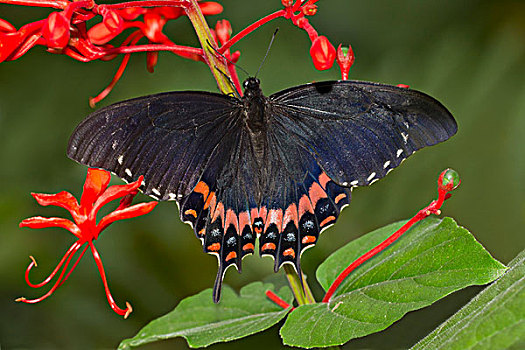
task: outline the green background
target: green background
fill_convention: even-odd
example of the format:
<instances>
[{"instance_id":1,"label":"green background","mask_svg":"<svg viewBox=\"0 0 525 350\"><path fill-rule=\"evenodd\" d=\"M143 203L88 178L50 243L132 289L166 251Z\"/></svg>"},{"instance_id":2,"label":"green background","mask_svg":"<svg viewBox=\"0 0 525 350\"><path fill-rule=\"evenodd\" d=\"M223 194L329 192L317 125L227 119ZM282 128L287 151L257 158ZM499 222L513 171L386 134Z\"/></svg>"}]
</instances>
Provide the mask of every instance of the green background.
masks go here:
<instances>
[{"instance_id":1,"label":"green background","mask_svg":"<svg viewBox=\"0 0 525 350\"><path fill-rule=\"evenodd\" d=\"M303 268L312 281L317 265L337 248L368 231L414 214L435 196L435 181L441 169L452 167L460 173L463 183L444 206L444 213L468 228L489 251L505 264L524 247L525 199L525 4L521 1L421 1L417 0L363 1L318 1L319 10L310 22L335 45L350 42L357 56L350 78L396 84L401 82L436 97L450 109L458 121L459 133L446 143L420 151L380 182L354 191L352 204L340 217L337 225L324 233L317 246L303 255ZM51 193L66 189L79 197L86 169L65 157L66 142L73 129L90 111L87 97L96 95L111 79L120 61L81 63L64 56L51 55L38 46L17 61L0 63L0 347L5 348L115 348L121 339L133 336L146 322L168 312L183 298L212 286L216 271L216 258L205 254L188 226L181 223L174 203L162 203L148 216L111 225L96 244L104 262L113 294L120 306L128 299L135 309L128 321L109 310L93 259L87 254L67 283L46 301L32 306L13 302L18 296L36 297L45 292L27 287L22 276L32 254L38 259L39 267L33 271L34 282L44 277L73 242L73 235L58 229L34 230L17 228L20 220L35 215L68 217L63 209L39 207L30 195L30 191ZM310 43L306 34L282 18L268 24L234 47L243 53L239 62L247 71L255 73L277 25L281 29L259 76L266 94L309 81L336 79L340 76L336 67L324 72L315 71L308 53ZM162 52L154 74L146 73L144 53L133 56L124 77L101 106L132 97L166 91L187 89L217 91L207 66ZM480 290L471 288L446 298L424 310L411 313L384 332L348 343L347 348L386 348L410 346L438 325ZM208 18L212 27L218 19L228 18L236 31L280 7L280 1L223 1L225 13ZM236 288L271 275L273 265L269 258L245 258L242 276L229 269L224 282ZM18 26L45 17L49 10L0 5L0 17ZM277 326L269 331L237 342L210 348L281 347ZM174 42L196 45L196 38L185 17L168 24L165 31ZM149 349L186 348L185 340L177 339L145 347ZM314 292L321 298L320 288L314 284ZM140 194L137 200L149 200Z\"/></svg>"}]
</instances>

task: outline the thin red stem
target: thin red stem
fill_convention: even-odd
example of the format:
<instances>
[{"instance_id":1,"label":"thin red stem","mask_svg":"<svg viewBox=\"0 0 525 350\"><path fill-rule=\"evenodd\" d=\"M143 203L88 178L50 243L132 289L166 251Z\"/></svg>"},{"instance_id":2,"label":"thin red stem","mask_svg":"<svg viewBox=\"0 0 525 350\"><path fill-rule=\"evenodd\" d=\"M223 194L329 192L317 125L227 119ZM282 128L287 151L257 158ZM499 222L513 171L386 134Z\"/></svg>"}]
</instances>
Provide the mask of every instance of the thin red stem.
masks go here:
<instances>
[{"instance_id":1,"label":"thin red stem","mask_svg":"<svg viewBox=\"0 0 525 350\"><path fill-rule=\"evenodd\" d=\"M113 298L110 291L107 280L103 265L99 254L94 245L93 242L89 242L90 247L96 264L100 274L104 287L106 296L109 304L113 311L125 318L127 318L132 311L131 305L126 301L126 309L122 309L118 307Z\"/></svg>"},{"instance_id":2,"label":"thin red stem","mask_svg":"<svg viewBox=\"0 0 525 350\"><path fill-rule=\"evenodd\" d=\"M68 279L71 274L75 269L79 262L82 258L88 247L86 244L84 248L77 259L69 271L59 285L59 287Z\"/></svg>"},{"instance_id":3,"label":"thin red stem","mask_svg":"<svg viewBox=\"0 0 525 350\"><path fill-rule=\"evenodd\" d=\"M289 308L291 305L289 304L272 291L271 290L267 290L265 293L267 297L271 300L276 304L282 308L285 309ZM294 309L292 306L292 310Z\"/></svg>"},{"instance_id":4,"label":"thin red stem","mask_svg":"<svg viewBox=\"0 0 525 350\"><path fill-rule=\"evenodd\" d=\"M125 70L130 58L130 54L126 54L123 59L117 71L109 85L100 93L96 96L89 99L89 103L92 108L94 108L96 103L103 99L108 95L115 85L121 78ZM127 45L129 41L132 46L139 41L143 36L142 32L137 31L129 36L122 45Z\"/></svg>"},{"instance_id":5,"label":"thin red stem","mask_svg":"<svg viewBox=\"0 0 525 350\"><path fill-rule=\"evenodd\" d=\"M0 3L25 6L42 7L50 7L58 9L63 9L67 7L70 3L69 1L58 1L50 0L0 0Z\"/></svg>"},{"instance_id":6,"label":"thin red stem","mask_svg":"<svg viewBox=\"0 0 525 350\"><path fill-rule=\"evenodd\" d=\"M161 0L155 0L151 1L137 1L125 2L116 4L112 4L102 5L103 6L110 9L120 9L140 7L181 7L183 8L187 6L187 1L179 1L173 0L175 1Z\"/></svg>"},{"instance_id":7,"label":"thin red stem","mask_svg":"<svg viewBox=\"0 0 525 350\"><path fill-rule=\"evenodd\" d=\"M160 51L170 51L180 56L191 59L195 60L198 58L199 61L203 61L202 57L203 53L202 49L185 46L178 45L174 44L170 45L149 44L147 45L138 45L112 48L104 50L106 55L119 54L126 54L139 52Z\"/></svg>"},{"instance_id":8,"label":"thin red stem","mask_svg":"<svg viewBox=\"0 0 525 350\"><path fill-rule=\"evenodd\" d=\"M225 43L225 44L216 50L222 54L233 45L250 33L261 26L275 19L280 17L284 17L286 13L286 10L280 10L266 16L250 25L238 33Z\"/></svg>"},{"instance_id":9,"label":"thin red stem","mask_svg":"<svg viewBox=\"0 0 525 350\"><path fill-rule=\"evenodd\" d=\"M16 301L32 304L37 303L44 300L54 293L54 292L62 283L61 284L62 279L71 260L75 252L79 249L81 245L80 246L77 241L72 247L74 246L76 247L75 251L71 254L69 254L68 258L64 265L60 274L57 280L51 289L41 297L34 299L27 299L24 297L18 298Z\"/></svg>"},{"instance_id":10,"label":"thin red stem","mask_svg":"<svg viewBox=\"0 0 525 350\"><path fill-rule=\"evenodd\" d=\"M25 278L26 282L30 287L34 288L38 288L42 287L48 283L53 278L69 256L75 253L81 246L78 241L71 246L60 261L55 268L46 279L39 283L35 284L31 283L29 279L29 274L32 268L36 265L36 261L31 256L32 261L26 270L25 274Z\"/></svg>"},{"instance_id":11,"label":"thin red stem","mask_svg":"<svg viewBox=\"0 0 525 350\"><path fill-rule=\"evenodd\" d=\"M419 221L420 221L432 214L440 214L439 210L447 196L448 191L444 190L438 189L438 199L431 202L428 206L421 210L405 224L384 241L357 259L346 268L342 273L338 275L336 279L331 285L323 298L322 302L329 302L331 298L337 289L350 273L362 264L389 246L408 230L412 226Z\"/></svg>"}]
</instances>

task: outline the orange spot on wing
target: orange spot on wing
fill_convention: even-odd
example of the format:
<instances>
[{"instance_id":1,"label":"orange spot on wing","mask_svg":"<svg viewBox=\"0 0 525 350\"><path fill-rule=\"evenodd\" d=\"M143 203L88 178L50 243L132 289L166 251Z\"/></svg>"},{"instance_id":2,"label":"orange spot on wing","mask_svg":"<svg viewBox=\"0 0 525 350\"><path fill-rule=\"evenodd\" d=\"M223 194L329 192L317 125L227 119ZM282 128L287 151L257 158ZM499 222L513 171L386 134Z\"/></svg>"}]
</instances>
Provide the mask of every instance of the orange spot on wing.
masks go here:
<instances>
[{"instance_id":1,"label":"orange spot on wing","mask_svg":"<svg viewBox=\"0 0 525 350\"><path fill-rule=\"evenodd\" d=\"M284 227L285 228L288 223L288 222L293 221L296 227L298 227L298 216L297 207L295 203L291 203L286 210L284 215L282 227Z\"/></svg>"},{"instance_id":2,"label":"orange spot on wing","mask_svg":"<svg viewBox=\"0 0 525 350\"><path fill-rule=\"evenodd\" d=\"M222 202L218 202L216 206L215 210L213 214L211 222L213 223L219 216L221 217L223 224L224 222L224 206Z\"/></svg>"},{"instance_id":3,"label":"orange spot on wing","mask_svg":"<svg viewBox=\"0 0 525 350\"><path fill-rule=\"evenodd\" d=\"M318 183L314 182L311 186L309 190L309 195L313 209L316 205L319 200L323 198L326 198L327 196L326 192L324 191Z\"/></svg>"},{"instance_id":4,"label":"orange spot on wing","mask_svg":"<svg viewBox=\"0 0 525 350\"><path fill-rule=\"evenodd\" d=\"M233 210L232 209L228 209L226 213L225 223L224 227L227 229L231 223L232 224L233 224L238 235L239 233L239 228L237 216Z\"/></svg>"},{"instance_id":5,"label":"orange spot on wing","mask_svg":"<svg viewBox=\"0 0 525 350\"><path fill-rule=\"evenodd\" d=\"M254 245L252 243L249 243L245 244L242 248L244 251L249 250L254 250Z\"/></svg>"},{"instance_id":6,"label":"orange spot on wing","mask_svg":"<svg viewBox=\"0 0 525 350\"><path fill-rule=\"evenodd\" d=\"M193 209L189 209L185 211L184 214L186 215L190 215L195 217L196 219L197 217L197 212Z\"/></svg>"},{"instance_id":7,"label":"orange spot on wing","mask_svg":"<svg viewBox=\"0 0 525 350\"><path fill-rule=\"evenodd\" d=\"M266 221L265 230L268 229L269 225L273 223L277 226L278 232L282 232L282 227L283 213L282 209L270 209L268 213L267 219Z\"/></svg>"},{"instance_id":8,"label":"orange spot on wing","mask_svg":"<svg viewBox=\"0 0 525 350\"><path fill-rule=\"evenodd\" d=\"M343 199L346 198L346 194L342 193L335 197L335 200L334 200L336 204Z\"/></svg>"},{"instance_id":9,"label":"orange spot on wing","mask_svg":"<svg viewBox=\"0 0 525 350\"><path fill-rule=\"evenodd\" d=\"M307 212L312 213L313 213L314 209L312 207L310 200L307 195L303 195L300 199L299 202L299 206L298 211L299 217L302 217L303 214Z\"/></svg>"},{"instance_id":10,"label":"orange spot on wing","mask_svg":"<svg viewBox=\"0 0 525 350\"><path fill-rule=\"evenodd\" d=\"M307 235L309 236L304 236L302 240L303 245L304 244L313 243L316 241L316 237L314 236L313 236Z\"/></svg>"},{"instance_id":11,"label":"orange spot on wing","mask_svg":"<svg viewBox=\"0 0 525 350\"><path fill-rule=\"evenodd\" d=\"M289 256L293 258L295 258L295 252L293 248L289 248L287 249L283 252L283 256Z\"/></svg>"},{"instance_id":12,"label":"orange spot on wing","mask_svg":"<svg viewBox=\"0 0 525 350\"><path fill-rule=\"evenodd\" d=\"M321 227L325 226L327 224L332 221L336 220L337 219L333 216L329 216L323 220L320 224Z\"/></svg>"},{"instance_id":13,"label":"orange spot on wing","mask_svg":"<svg viewBox=\"0 0 525 350\"><path fill-rule=\"evenodd\" d=\"M274 250L276 249L276 245L273 243L265 243L262 247L261 249L262 251L267 250Z\"/></svg>"},{"instance_id":14,"label":"orange spot on wing","mask_svg":"<svg viewBox=\"0 0 525 350\"><path fill-rule=\"evenodd\" d=\"M246 225L250 226L250 216L247 210L239 213L238 218L239 222L239 226L240 228L244 228Z\"/></svg>"},{"instance_id":15,"label":"orange spot on wing","mask_svg":"<svg viewBox=\"0 0 525 350\"><path fill-rule=\"evenodd\" d=\"M203 229L205 228L202 229L197 233L201 236L205 234L205 229Z\"/></svg>"},{"instance_id":16,"label":"orange spot on wing","mask_svg":"<svg viewBox=\"0 0 525 350\"><path fill-rule=\"evenodd\" d=\"M258 235L259 234L262 232L262 227L255 227L255 231Z\"/></svg>"},{"instance_id":17,"label":"orange spot on wing","mask_svg":"<svg viewBox=\"0 0 525 350\"><path fill-rule=\"evenodd\" d=\"M225 261L228 261L237 257L237 255L235 251L230 252L227 256L226 255Z\"/></svg>"},{"instance_id":18,"label":"orange spot on wing","mask_svg":"<svg viewBox=\"0 0 525 350\"><path fill-rule=\"evenodd\" d=\"M319 182L323 189L326 189L326 184L331 180L325 172L322 172L320 176L319 177Z\"/></svg>"},{"instance_id":19,"label":"orange spot on wing","mask_svg":"<svg viewBox=\"0 0 525 350\"><path fill-rule=\"evenodd\" d=\"M199 193L201 193L205 199L206 199L209 193L209 188L207 184L205 182L201 181L195 186L195 187L193 191Z\"/></svg>"},{"instance_id":20,"label":"orange spot on wing","mask_svg":"<svg viewBox=\"0 0 525 350\"><path fill-rule=\"evenodd\" d=\"M214 192L211 192L207 198L204 204L203 209L208 209L206 208L211 207L213 212L213 209L215 206L216 197Z\"/></svg>"},{"instance_id":21,"label":"orange spot on wing","mask_svg":"<svg viewBox=\"0 0 525 350\"><path fill-rule=\"evenodd\" d=\"M220 250L221 244L219 243L214 243L210 245L206 248L210 251L212 251L216 252Z\"/></svg>"}]
</instances>

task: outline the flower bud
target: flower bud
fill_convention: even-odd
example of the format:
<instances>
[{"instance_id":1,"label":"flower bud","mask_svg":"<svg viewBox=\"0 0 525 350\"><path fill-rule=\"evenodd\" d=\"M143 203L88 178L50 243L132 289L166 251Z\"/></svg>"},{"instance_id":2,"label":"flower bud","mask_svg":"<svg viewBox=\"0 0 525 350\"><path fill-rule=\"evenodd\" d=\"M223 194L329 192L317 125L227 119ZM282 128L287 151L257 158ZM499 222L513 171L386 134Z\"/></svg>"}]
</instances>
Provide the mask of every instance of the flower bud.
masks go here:
<instances>
[{"instance_id":1,"label":"flower bud","mask_svg":"<svg viewBox=\"0 0 525 350\"><path fill-rule=\"evenodd\" d=\"M48 47L53 48L61 49L67 46L69 42L70 36L70 26L69 19L61 12L52 12L48 17L46 23L42 29L42 34L46 41Z\"/></svg>"},{"instance_id":2,"label":"flower bud","mask_svg":"<svg viewBox=\"0 0 525 350\"><path fill-rule=\"evenodd\" d=\"M282 5L285 7L291 7L293 5L294 1L292 0L281 0Z\"/></svg>"},{"instance_id":3,"label":"flower bud","mask_svg":"<svg viewBox=\"0 0 525 350\"><path fill-rule=\"evenodd\" d=\"M232 32L232 28L230 22L227 20L220 20L218 21L217 21L215 29L217 37L222 45L223 45L230 39Z\"/></svg>"},{"instance_id":4,"label":"flower bud","mask_svg":"<svg viewBox=\"0 0 525 350\"><path fill-rule=\"evenodd\" d=\"M352 49L350 45L347 47L342 47L342 44L340 44L337 50L337 55L336 59L341 71L343 81L348 79L349 71L355 60L355 57Z\"/></svg>"},{"instance_id":5,"label":"flower bud","mask_svg":"<svg viewBox=\"0 0 525 350\"><path fill-rule=\"evenodd\" d=\"M118 33L122 32L123 28L123 21L122 17L115 11L109 10L104 14L103 18L103 22L108 29L112 32L118 32Z\"/></svg>"},{"instance_id":6,"label":"flower bud","mask_svg":"<svg viewBox=\"0 0 525 350\"><path fill-rule=\"evenodd\" d=\"M204 16L205 15L215 15L219 14L223 12L223 7L219 3L213 2L201 2L200 1L199 6Z\"/></svg>"},{"instance_id":7,"label":"flower bud","mask_svg":"<svg viewBox=\"0 0 525 350\"><path fill-rule=\"evenodd\" d=\"M449 169L444 170L440 175L438 181L438 187L440 190L447 191L451 191L455 189L460 185L461 181L458 173L454 170L449 168Z\"/></svg>"},{"instance_id":8,"label":"flower bud","mask_svg":"<svg viewBox=\"0 0 525 350\"><path fill-rule=\"evenodd\" d=\"M312 16L316 14L317 12L317 5L313 4L307 4L301 8L301 10L305 16Z\"/></svg>"},{"instance_id":9,"label":"flower bud","mask_svg":"<svg viewBox=\"0 0 525 350\"><path fill-rule=\"evenodd\" d=\"M146 53L146 58L147 68L148 72L152 73L154 72L154 68L156 65L158 61L158 52L156 51L151 51Z\"/></svg>"},{"instance_id":10,"label":"flower bud","mask_svg":"<svg viewBox=\"0 0 525 350\"><path fill-rule=\"evenodd\" d=\"M331 68L335 59L336 55L336 51L334 47L328 40L325 36L318 36L313 42L310 50L310 54L312 58L315 68L319 70L325 70Z\"/></svg>"}]
</instances>

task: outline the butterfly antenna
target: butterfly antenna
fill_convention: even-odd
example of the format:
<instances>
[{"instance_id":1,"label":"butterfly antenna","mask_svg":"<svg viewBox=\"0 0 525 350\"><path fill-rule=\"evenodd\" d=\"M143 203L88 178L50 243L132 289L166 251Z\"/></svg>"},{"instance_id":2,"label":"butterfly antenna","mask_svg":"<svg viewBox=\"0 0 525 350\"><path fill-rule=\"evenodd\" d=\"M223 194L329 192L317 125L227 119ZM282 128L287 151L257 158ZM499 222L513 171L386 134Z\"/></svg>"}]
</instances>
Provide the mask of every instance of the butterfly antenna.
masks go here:
<instances>
[{"instance_id":1,"label":"butterfly antenna","mask_svg":"<svg viewBox=\"0 0 525 350\"><path fill-rule=\"evenodd\" d=\"M244 73L248 76L250 75L248 72L239 65L237 63L233 62L224 55L221 53L212 45L211 44L209 40L207 40L207 42L210 48L218 55L222 57L231 64L238 68Z\"/></svg>"},{"instance_id":2,"label":"butterfly antenna","mask_svg":"<svg viewBox=\"0 0 525 350\"><path fill-rule=\"evenodd\" d=\"M271 40L269 44L265 55L259 67L255 76L256 78L259 73L267 57L272 46L274 40L279 29L280 28L276 28L276 29L272 36Z\"/></svg>"}]
</instances>

